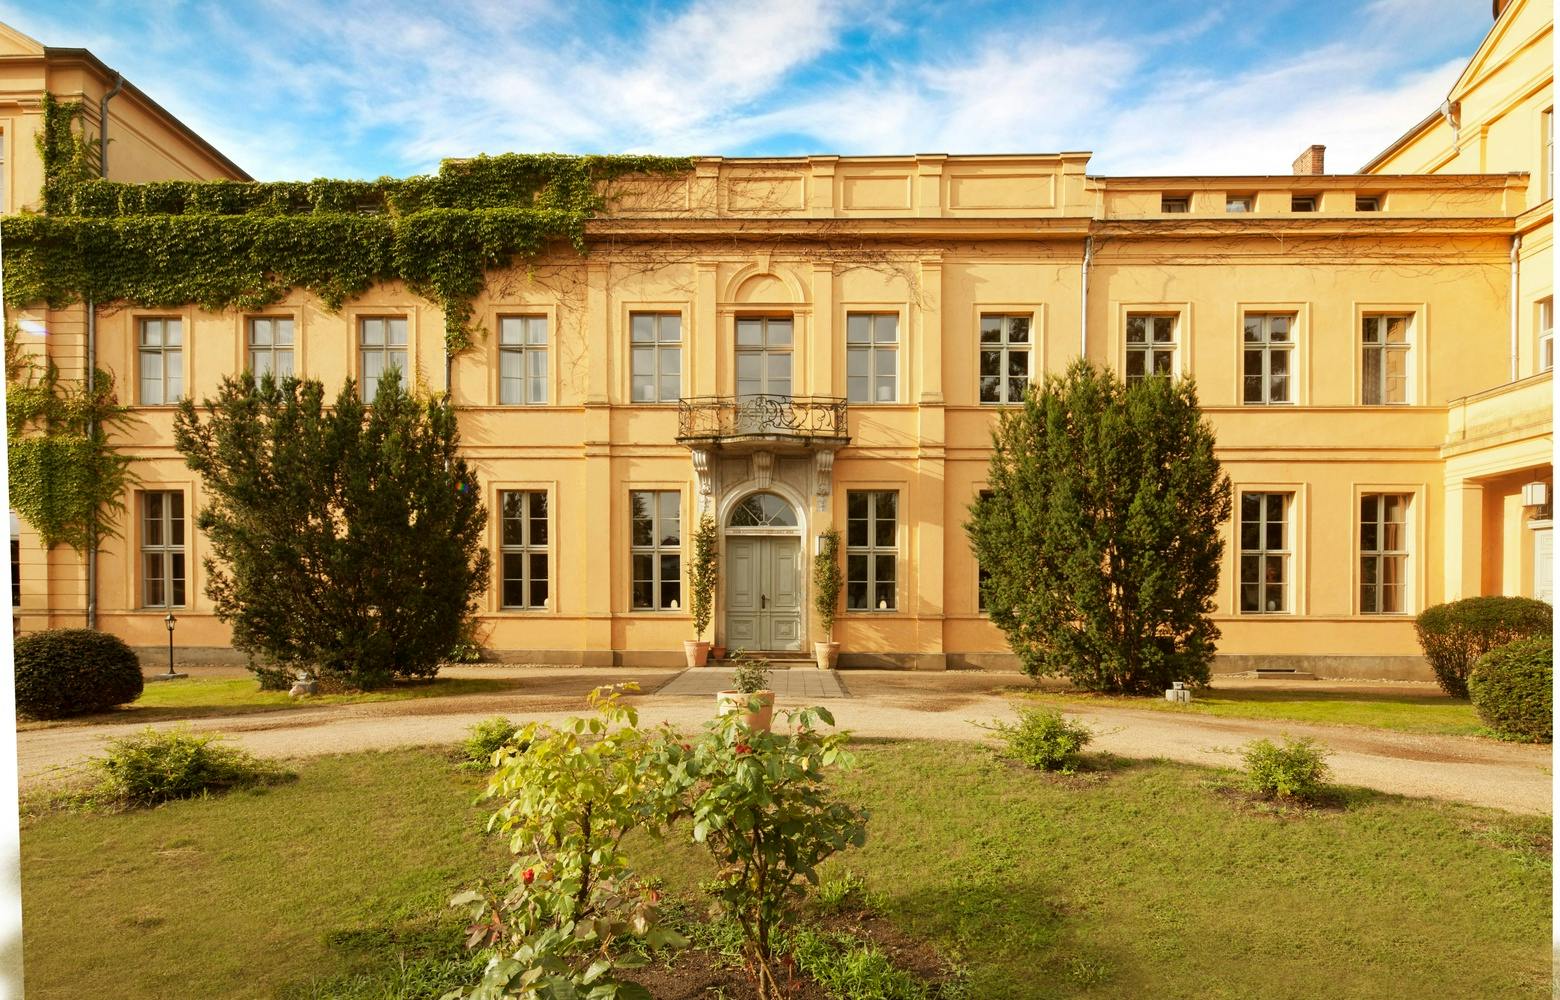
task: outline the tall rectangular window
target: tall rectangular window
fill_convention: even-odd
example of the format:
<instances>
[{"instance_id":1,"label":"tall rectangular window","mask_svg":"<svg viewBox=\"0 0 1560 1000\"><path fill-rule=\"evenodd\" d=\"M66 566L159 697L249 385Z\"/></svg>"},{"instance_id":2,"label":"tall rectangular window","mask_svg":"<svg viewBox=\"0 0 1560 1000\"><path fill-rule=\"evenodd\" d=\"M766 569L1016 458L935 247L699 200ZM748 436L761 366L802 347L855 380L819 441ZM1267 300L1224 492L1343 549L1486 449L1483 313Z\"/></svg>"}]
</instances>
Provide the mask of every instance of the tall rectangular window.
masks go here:
<instances>
[{"instance_id":1,"label":"tall rectangular window","mask_svg":"<svg viewBox=\"0 0 1560 1000\"><path fill-rule=\"evenodd\" d=\"M1294 316L1290 314L1246 314L1243 323L1243 401L1247 404L1291 403L1291 366L1293 342L1292 335Z\"/></svg>"},{"instance_id":2,"label":"tall rectangular window","mask_svg":"<svg viewBox=\"0 0 1560 1000\"><path fill-rule=\"evenodd\" d=\"M1541 117L1542 141L1542 195L1545 200L1552 199L1554 194L1554 135L1553 122L1554 112L1552 107L1543 111Z\"/></svg>"},{"instance_id":3,"label":"tall rectangular window","mask_svg":"<svg viewBox=\"0 0 1560 1000\"><path fill-rule=\"evenodd\" d=\"M182 491L168 491L146 491L141 493L141 526L142 606L149 608L184 607L186 577L184 495Z\"/></svg>"},{"instance_id":4,"label":"tall rectangular window","mask_svg":"<svg viewBox=\"0 0 1560 1000\"><path fill-rule=\"evenodd\" d=\"M1542 299L1538 303L1538 371L1550 371L1554 364L1553 325L1553 296Z\"/></svg>"},{"instance_id":5,"label":"tall rectangular window","mask_svg":"<svg viewBox=\"0 0 1560 1000\"><path fill-rule=\"evenodd\" d=\"M681 394L681 315L676 313L633 313L630 318L631 334L631 397L634 402L665 403L677 402Z\"/></svg>"},{"instance_id":6,"label":"tall rectangular window","mask_svg":"<svg viewBox=\"0 0 1560 1000\"><path fill-rule=\"evenodd\" d=\"M847 570L846 575L847 611L891 611L896 609L898 491L847 491Z\"/></svg>"},{"instance_id":7,"label":"tall rectangular window","mask_svg":"<svg viewBox=\"0 0 1560 1000\"><path fill-rule=\"evenodd\" d=\"M890 313L880 314L854 313L847 315L847 397L850 402L871 403L891 403L897 401L898 315Z\"/></svg>"},{"instance_id":8,"label":"tall rectangular window","mask_svg":"<svg viewBox=\"0 0 1560 1000\"><path fill-rule=\"evenodd\" d=\"M1290 556L1288 518L1291 493L1242 493L1240 500L1240 612L1245 613L1283 613L1289 611Z\"/></svg>"},{"instance_id":9,"label":"tall rectangular window","mask_svg":"<svg viewBox=\"0 0 1560 1000\"><path fill-rule=\"evenodd\" d=\"M20 558L19 521L14 510L9 512L10 530L10 570L12 607L17 608L21 606L21 574L19 562Z\"/></svg>"},{"instance_id":10,"label":"tall rectangular window","mask_svg":"<svg viewBox=\"0 0 1560 1000\"><path fill-rule=\"evenodd\" d=\"M499 495L502 515L501 534L502 607L507 608L538 609L548 607L550 573L548 547L548 494L544 491L504 491Z\"/></svg>"},{"instance_id":11,"label":"tall rectangular window","mask_svg":"<svg viewBox=\"0 0 1560 1000\"><path fill-rule=\"evenodd\" d=\"M793 317L739 317L736 321L736 379L738 396L747 397L760 395L787 396L792 395L792 353L794 329Z\"/></svg>"},{"instance_id":12,"label":"tall rectangular window","mask_svg":"<svg viewBox=\"0 0 1560 1000\"><path fill-rule=\"evenodd\" d=\"M985 591L985 584L990 575L989 570L977 561L977 610L984 613L988 610ZM979 490L979 497L984 501L994 496L993 490Z\"/></svg>"},{"instance_id":13,"label":"tall rectangular window","mask_svg":"<svg viewBox=\"0 0 1560 1000\"><path fill-rule=\"evenodd\" d=\"M248 321L248 367L258 380L269 373L279 380L294 374L293 347L294 343L293 320L287 317L251 317Z\"/></svg>"},{"instance_id":14,"label":"tall rectangular window","mask_svg":"<svg viewBox=\"0 0 1560 1000\"><path fill-rule=\"evenodd\" d=\"M1411 498L1406 494L1363 494L1361 498L1359 537L1361 594L1360 607L1361 614L1397 614L1405 612L1408 548L1406 516Z\"/></svg>"},{"instance_id":15,"label":"tall rectangular window","mask_svg":"<svg viewBox=\"0 0 1560 1000\"><path fill-rule=\"evenodd\" d=\"M140 403L144 405L175 405L183 395L182 320L177 318L143 318L138 321L138 360Z\"/></svg>"},{"instance_id":16,"label":"tall rectangular window","mask_svg":"<svg viewBox=\"0 0 1560 1000\"><path fill-rule=\"evenodd\" d=\"M547 320L546 316L508 316L499 318L500 403L507 405L539 405L547 403L548 361Z\"/></svg>"},{"instance_id":17,"label":"tall rectangular window","mask_svg":"<svg viewBox=\"0 0 1560 1000\"><path fill-rule=\"evenodd\" d=\"M1364 316L1362 338L1362 403L1367 405L1408 403L1409 334L1412 317L1406 314L1379 314Z\"/></svg>"},{"instance_id":18,"label":"tall rectangular window","mask_svg":"<svg viewBox=\"0 0 1560 1000\"><path fill-rule=\"evenodd\" d=\"M359 320L360 333L361 391L363 399L371 401L376 394L381 376L392 368L398 369L400 386L404 391L409 385L408 356L408 325L405 317L366 317Z\"/></svg>"},{"instance_id":19,"label":"tall rectangular window","mask_svg":"<svg viewBox=\"0 0 1560 1000\"><path fill-rule=\"evenodd\" d=\"M1005 404L1022 402L1030 381L1032 340L1031 336L1032 316L1026 315L984 314L980 317L979 396L980 403Z\"/></svg>"},{"instance_id":20,"label":"tall rectangular window","mask_svg":"<svg viewBox=\"0 0 1560 1000\"><path fill-rule=\"evenodd\" d=\"M1126 381L1131 384L1152 375L1173 376L1176 370L1176 359L1178 316L1174 314L1128 314L1126 322Z\"/></svg>"},{"instance_id":21,"label":"tall rectangular window","mask_svg":"<svg viewBox=\"0 0 1560 1000\"><path fill-rule=\"evenodd\" d=\"M630 491L632 608L636 610L678 610L681 606L681 564L680 491Z\"/></svg>"}]
</instances>

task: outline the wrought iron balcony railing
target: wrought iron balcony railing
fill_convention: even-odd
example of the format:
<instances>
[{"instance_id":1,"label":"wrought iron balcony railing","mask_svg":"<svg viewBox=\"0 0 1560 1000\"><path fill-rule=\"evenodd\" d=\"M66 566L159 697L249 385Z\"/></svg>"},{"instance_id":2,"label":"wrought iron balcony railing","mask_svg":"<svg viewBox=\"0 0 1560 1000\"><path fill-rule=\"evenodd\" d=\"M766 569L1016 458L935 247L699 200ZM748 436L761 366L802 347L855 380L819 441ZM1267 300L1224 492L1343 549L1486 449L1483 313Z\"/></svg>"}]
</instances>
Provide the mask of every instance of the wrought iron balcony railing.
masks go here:
<instances>
[{"instance_id":1,"label":"wrought iron balcony railing","mask_svg":"<svg viewBox=\"0 0 1560 1000\"><path fill-rule=\"evenodd\" d=\"M679 442L705 441L713 443L725 439L758 438L790 438L823 443L843 444L848 438L847 403L844 398L773 395L747 395L743 396L707 396L679 399Z\"/></svg>"}]
</instances>

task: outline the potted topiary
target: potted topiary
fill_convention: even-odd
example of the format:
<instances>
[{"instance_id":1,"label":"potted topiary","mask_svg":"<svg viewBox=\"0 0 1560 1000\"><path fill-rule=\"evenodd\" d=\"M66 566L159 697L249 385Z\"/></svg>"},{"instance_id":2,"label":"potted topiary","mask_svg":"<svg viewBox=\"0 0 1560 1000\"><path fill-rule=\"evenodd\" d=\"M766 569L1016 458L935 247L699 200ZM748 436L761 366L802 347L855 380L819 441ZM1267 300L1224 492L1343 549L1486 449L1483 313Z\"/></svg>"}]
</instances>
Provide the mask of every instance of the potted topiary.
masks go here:
<instances>
[{"instance_id":1,"label":"potted topiary","mask_svg":"<svg viewBox=\"0 0 1560 1000\"><path fill-rule=\"evenodd\" d=\"M708 661L710 644L701 638L711 622L714 596L719 577L716 521L707 511L701 517L694 535L694 556L689 576L692 593L692 616L697 638L683 642L688 667L703 667Z\"/></svg>"},{"instance_id":2,"label":"potted topiary","mask_svg":"<svg viewBox=\"0 0 1560 1000\"><path fill-rule=\"evenodd\" d=\"M839 643L833 641L832 630L835 621L840 593L843 581L838 562L839 532L831 526L819 535L819 550L813 564L814 603L822 629L828 638L824 641L814 641L816 664L821 669L832 669L837 663Z\"/></svg>"},{"instance_id":3,"label":"potted topiary","mask_svg":"<svg viewBox=\"0 0 1560 1000\"><path fill-rule=\"evenodd\" d=\"M772 721L774 698L774 692L767 688L771 666L767 660L760 658L749 659L745 650L737 650L733 655L734 669L734 688L717 692L718 715L723 716L740 711L749 729L768 731Z\"/></svg>"}]
</instances>

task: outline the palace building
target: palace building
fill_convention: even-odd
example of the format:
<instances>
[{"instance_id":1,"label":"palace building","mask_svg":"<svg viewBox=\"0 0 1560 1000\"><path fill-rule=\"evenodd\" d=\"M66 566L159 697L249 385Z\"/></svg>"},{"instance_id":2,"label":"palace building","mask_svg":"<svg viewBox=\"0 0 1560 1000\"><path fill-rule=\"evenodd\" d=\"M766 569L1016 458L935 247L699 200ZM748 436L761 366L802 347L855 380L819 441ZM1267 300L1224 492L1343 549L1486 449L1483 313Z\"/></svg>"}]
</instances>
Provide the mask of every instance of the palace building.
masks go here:
<instances>
[{"instance_id":1,"label":"palace building","mask_svg":"<svg viewBox=\"0 0 1560 1000\"><path fill-rule=\"evenodd\" d=\"M485 646L503 658L537 662L673 664L692 635L687 586L693 527L706 510L719 522L721 579L713 627L718 644L779 652L808 650L821 636L809 596L819 531L840 528L847 584L835 632L844 666L1009 667L1016 663L980 606L980 572L961 526L986 477L993 423L1033 382L1084 355L1131 378L1192 375L1236 494L1218 600L1219 672L1291 666L1326 676L1429 678L1414 637L1413 616L1428 605L1482 593L1551 597L1553 62L1548 4L1497 3L1494 25L1444 103L1356 173L1325 173L1322 146L1306 149L1287 176L1103 177L1088 173L1089 153L698 159L689 173L620 182L611 209L589 222L590 255L563 249L525 267L491 273L474 318L487 335L448 358L440 309L401 286L380 286L332 311L302 291L256 313L99 305L17 313L23 344L80 377L91 318L95 363L113 371L135 418L119 439L138 475L119 537L104 542L91 575L71 548L44 550L26 524L13 525L14 615L22 631L81 624L90 600L98 625L146 648L165 642L163 615L176 608L184 655L211 659L229 642L203 591L202 486L173 448L173 402L214 395L222 376L243 369L300 373L334 386L397 366L405 378L452 394L489 513L494 576L481 613ZM86 101L90 122L117 78L91 57L0 32L0 125L10 149L29 148L42 90ZM109 104L110 179L242 178L244 174L128 85ZM5 210L36 205L42 172L20 155L4 161Z\"/></svg>"}]
</instances>

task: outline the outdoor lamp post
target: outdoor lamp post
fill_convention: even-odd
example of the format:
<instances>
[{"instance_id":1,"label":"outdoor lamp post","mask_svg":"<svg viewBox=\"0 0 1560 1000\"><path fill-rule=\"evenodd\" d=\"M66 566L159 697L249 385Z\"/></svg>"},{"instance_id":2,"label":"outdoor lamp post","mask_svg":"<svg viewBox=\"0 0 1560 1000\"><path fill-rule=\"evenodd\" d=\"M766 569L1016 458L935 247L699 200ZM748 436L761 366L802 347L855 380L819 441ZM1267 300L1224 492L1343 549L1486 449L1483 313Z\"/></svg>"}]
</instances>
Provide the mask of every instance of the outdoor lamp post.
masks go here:
<instances>
[{"instance_id":1,"label":"outdoor lamp post","mask_svg":"<svg viewBox=\"0 0 1560 1000\"><path fill-rule=\"evenodd\" d=\"M173 660L174 652L174 632L177 620L171 611L165 617L164 621L168 632L168 667L167 676L171 678L175 676Z\"/></svg>"}]
</instances>

